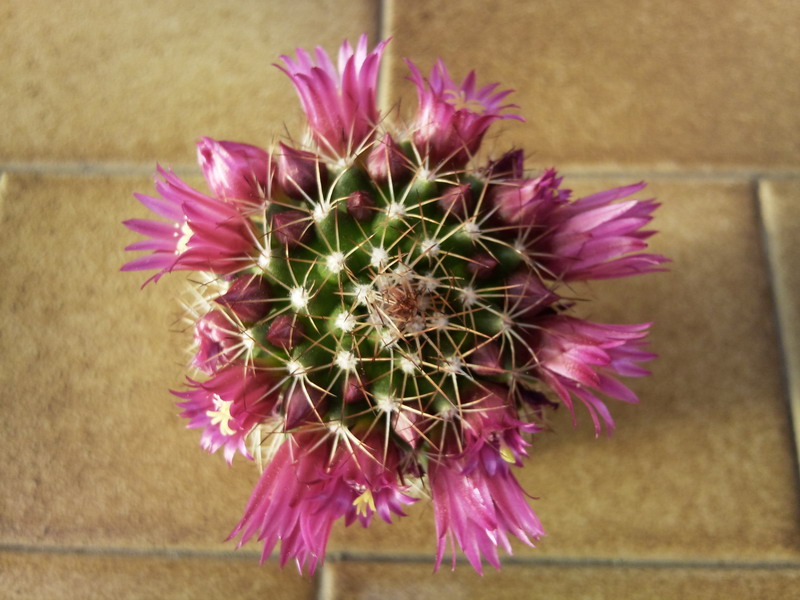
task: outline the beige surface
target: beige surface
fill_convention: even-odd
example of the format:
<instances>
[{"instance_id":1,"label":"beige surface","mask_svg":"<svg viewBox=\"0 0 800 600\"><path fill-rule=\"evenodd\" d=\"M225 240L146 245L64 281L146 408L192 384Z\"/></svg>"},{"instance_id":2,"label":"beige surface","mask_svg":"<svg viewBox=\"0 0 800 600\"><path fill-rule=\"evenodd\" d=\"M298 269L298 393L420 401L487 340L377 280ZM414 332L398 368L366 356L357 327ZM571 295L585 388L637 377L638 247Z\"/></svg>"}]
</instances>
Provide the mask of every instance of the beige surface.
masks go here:
<instances>
[{"instance_id":1,"label":"beige surface","mask_svg":"<svg viewBox=\"0 0 800 600\"><path fill-rule=\"evenodd\" d=\"M683 568L678 567L656 568L565 566L508 567L501 572L488 571L483 578L477 578L462 564L453 572L444 570L434 575L428 565L367 563L359 564L346 563L335 566L329 585L337 590L325 600L439 600L443 598L465 600L514 600L526 598L579 598L583 600L652 599L699 600L742 598L766 598L777 600L794 598L800 581L800 573L794 570Z\"/></svg>"},{"instance_id":2,"label":"beige surface","mask_svg":"<svg viewBox=\"0 0 800 600\"><path fill-rule=\"evenodd\" d=\"M0 410L0 596L40 598L140 597L411 598L545 598L664 598L790 597L800 578L800 503L795 439L786 387L798 398L798 252L800 180L799 5L788 1L572 2L476 2L265 2L48 2L12 0L0 4L0 112L0 163L6 171L0 180ZM535 551L519 546L503 571L478 578L465 563L431 577L434 540L431 505L420 503L408 518L392 526L334 528L330 560L316 582L270 563L258 568L256 545L236 553L224 538L239 518L258 473L239 458L232 469L198 449L199 432L185 430L167 390L181 386L189 337L177 321L180 275L140 291L141 274L119 273L124 245L137 239L119 221L147 214L131 194L151 191L154 161L193 169L194 142L201 134L262 144L296 129L301 117L290 83L272 65L278 54L318 43L333 51L341 40L367 31L374 40L381 15L385 33L393 35L382 97L402 98L405 115L415 103L398 58L407 54L425 68L441 55L458 77L475 67L480 79L513 87L527 124L506 123L486 141L495 154L514 144L526 148L529 168L567 167L569 186L584 192L647 178L660 201L653 247L673 258L670 273L594 284L588 318L609 322L653 321L652 349L660 355L651 378L635 382L640 406L612 405L618 428L613 437L596 439L584 413L574 430L563 412L555 419L556 433L540 435L521 478L548 533Z\"/></svg>"},{"instance_id":3,"label":"beige surface","mask_svg":"<svg viewBox=\"0 0 800 600\"><path fill-rule=\"evenodd\" d=\"M186 599L219 598L287 600L311 600L314 596L314 582L307 578L301 578L291 570L281 571L260 569L255 561L229 560L201 557L178 558L174 557L123 555L96 556L52 553L12 553L0 552L0 595L7 600L39 600L53 598L72 598L84 600L105 600L110 598L150 600L160 598L179 598Z\"/></svg>"},{"instance_id":4,"label":"beige surface","mask_svg":"<svg viewBox=\"0 0 800 600\"><path fill-rule=\"evenodd\" d=\"M518 92L509 99L521 106L528 123L520 127L507 127L501 139L521 145L541 166L572 165L593 169L618 167L699 168L797 168L800 164L800 94L800 3L783 0L714 0L666 2L651 0L559 0L528 2L501 0L493 3L438 0L409 3L393 0L388 30L394 37L392 56L408 57L426 69L440 56L459 80L475 68L483 82L497 81ZM403 86L407 106L414 107L402 60L396 60L393 81Z\"/></svg>"},{"instance_id":5,"label":"beige surface","mask_svg":"<svg viewBox=\"0 0 800 600\"><path fill-rule=\"evenodd\" d=\"M4 58L0 71L0 111L5 125L0 129L0 161L67 162L193 162L195 140L204 135L265 145L284 133L283 123L296 132L300 122L293 89L284 75L270 64L296 47L320 44L332 47L365 31L375 38L377 10L372 0L297 0L290 4L252 0L219 3L212 0L145 0L138 2L87 0L54 3L46 0L8 0L0 4L0 53Z\"/></svg>"}]
</instances>

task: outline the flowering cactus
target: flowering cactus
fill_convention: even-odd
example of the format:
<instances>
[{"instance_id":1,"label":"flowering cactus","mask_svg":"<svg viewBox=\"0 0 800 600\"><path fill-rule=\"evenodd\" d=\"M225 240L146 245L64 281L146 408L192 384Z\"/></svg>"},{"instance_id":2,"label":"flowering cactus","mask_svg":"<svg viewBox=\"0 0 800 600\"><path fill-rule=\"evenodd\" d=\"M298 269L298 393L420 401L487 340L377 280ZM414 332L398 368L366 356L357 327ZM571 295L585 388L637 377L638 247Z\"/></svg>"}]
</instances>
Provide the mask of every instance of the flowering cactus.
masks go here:
<instances>
[{"instance_id":1,"label":"flowering cactus","mask_svg":"<svg viewBox=\"0 0 800 600\"><path fill-rule=\"evenodd\" d=\"M434 501L438 569L447 545L459 547L479 573L484 559L499 569L498 545L510 553L510 535L529 545L545 533L512 471L527 457L531 438L544 429L546 412L561 403L575 416L577 400L588 411L597 433L615 426L604 398L636 403L636 395L617 378L646 375L640 364L655 357L643 349L649 324L607 326L568 315L574 301L562 295L567 282L627 276L659 270L666 258L644 252L655 201L633 199L645 184L628 185L574 200L553 168L533 177L525 174L522 151L513 150L482 165L475 159L485 132L497 120L521 118L496 84L478 88L473 72L457 85L440 60L426 78L408 61L420 106L410 126L392 128L376 106L376 84L385 41L369 52L365 35L355 48L343 43L336 67L323 50L281 57L309 121L305 144L280 143L268 151L249 145L201 138L197 156L209 190L205 193L192 189L171 172L159 167L155 196L136 195L145 206L168 221L126 220L127 228L150 237L126 248L151 252L126 264L122 270L155 270L148 282L178 269L205 273L192 314L196 349L187 391L174 391L189 427L202 429L201 446L210 452L221 450L229 463L237 453L262 465L262 476L231 538L240 537L240 545L254 537L263 543L262 561L280 544L280 564L292 559L311 573L323 559L331 527L339 519L368 526L375 515L388 522L423 495Z\"/></svg>"}]
</instances>

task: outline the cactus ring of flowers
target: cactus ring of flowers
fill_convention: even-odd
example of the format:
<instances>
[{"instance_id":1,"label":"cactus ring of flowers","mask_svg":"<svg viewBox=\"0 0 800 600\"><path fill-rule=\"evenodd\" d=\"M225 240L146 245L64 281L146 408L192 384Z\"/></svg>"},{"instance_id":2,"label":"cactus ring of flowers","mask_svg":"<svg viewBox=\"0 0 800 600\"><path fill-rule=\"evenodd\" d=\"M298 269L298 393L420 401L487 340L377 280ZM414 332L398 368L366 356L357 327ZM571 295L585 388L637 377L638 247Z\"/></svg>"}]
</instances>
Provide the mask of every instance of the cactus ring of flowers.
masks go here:
<instances>
[{"instance_id":1,"label":"cactus ring of flowers","mask_svg":"<svg viewBox=\"0 0 800 600\"><path fill-rule=\"evenodd\" d=\"M517 149L479 165L476 156L485 132L495 121L520 118L495 84L478 88L473 72L457 85L440 60L426 78L407 60L420 103L412 123L393 127L376 107L376 84L385 41L369 52L364 35L355 48L343 43L335 66L324 50L282 57L281 68L293 82L309 124L303 143L279 143L268 150L246 144L201 138L197 156L210 192L199 192L159 166L155 196L136 195L141 202L164 220L131 219L124 225L148 237L126 249L150 251L126 264L122 270L156 270L148 282L179 269L203 274L190 312L196 345L191 365L200 374L175 394L189 427L202 429L201 446L211 453L221 449L229 463L237 453L262 465L263 473L231 538L262 540L265 559L280 542L281 565L290 559L311 573L323 559L332 524L340 518L368 526L375 514L388 522L423 495L434 503L438 568L447 545L459 546L480 573L483 559L499 568L498 546L510 552L509 535L530 545L545 532L511 470L527 456L531 438L544 429L548 410L563 403L574 416L576 400L587 409L597 433L614 425L602 396L635 403L636 395L617 378L647 375L639 364L655 357L643 349L649 324L609 325L572 317L571 282L628 276L662 269L665 257L644 252L656 201L632 199L645 185L635 184L575 199L552 168L532 177L525 172L523 151Z\"/></svg>"}]
</instances>

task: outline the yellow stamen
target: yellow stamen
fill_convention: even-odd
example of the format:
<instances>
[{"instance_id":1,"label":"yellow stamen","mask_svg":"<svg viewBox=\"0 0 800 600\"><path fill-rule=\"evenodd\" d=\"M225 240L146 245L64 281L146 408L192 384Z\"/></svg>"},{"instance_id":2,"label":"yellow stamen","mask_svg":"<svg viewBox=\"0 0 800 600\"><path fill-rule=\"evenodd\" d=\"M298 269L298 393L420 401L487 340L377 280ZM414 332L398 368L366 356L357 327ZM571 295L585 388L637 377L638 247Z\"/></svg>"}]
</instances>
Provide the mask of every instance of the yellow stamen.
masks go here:
<instances>
[{"instance_id":1,"label":"yellow stamen","mask_svg":"<svg viewBox=\"0 0 800 600\"><path fill-rule=\"evenodd\" d=\"M479 100L475 98L467 98L465 92L462 90L451 90L449 94L448 102L458 110L466 110L478 114L485 112L486 106Z\"/></svg>"},{"instance_id":2,"label":"yellow stamen","mask_svg":"<svg viewBox=\"0 0 800 600\"><path fill-rule=\"evenodd\" d=\"M514 464L517 462L510 448L504 445L500 448L500 455L502 459L509 463Z\"/></svg>"},{"instance_id":3,"label":"yellow stamen","mask_svg":"<svg viewBox=\"0 0 800 600\"><path fill-rule=\"evenodd\" d=\"M373 496L371 490L367 489L353 501L353 504L356 508L356 514L365 517L369 516L370 512L375 512L376 508Z\"/></svg>"},{"instance_id":4,"label":"yellow stamen","mask_svg":"<svg viewBox=\"0 0 800 600\"><path fill-rule=\"evenodd\" d=\"M220 433L226 436L234 435L235 431L230 426L230 422L233 418L230 412L232 402L223 400L216 393L213 398L214 405L216 410L212 410L206 411L206 415L211 418L211 425L219 425Z\"/></svg>"}]
</instances>

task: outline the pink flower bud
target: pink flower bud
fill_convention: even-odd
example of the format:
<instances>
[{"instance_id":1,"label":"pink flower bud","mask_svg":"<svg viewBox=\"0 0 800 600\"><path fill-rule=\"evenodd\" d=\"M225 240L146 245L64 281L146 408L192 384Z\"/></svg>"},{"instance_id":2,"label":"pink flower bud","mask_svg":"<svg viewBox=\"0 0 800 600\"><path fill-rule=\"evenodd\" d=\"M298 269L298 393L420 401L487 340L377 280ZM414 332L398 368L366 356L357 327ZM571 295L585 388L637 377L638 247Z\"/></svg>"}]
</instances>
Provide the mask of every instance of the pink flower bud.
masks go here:
<instances>
[{"instance_id":1,"label":"pink flower bud","mask_svg":"<svg viewBox=\"0 0 800 600\"><path fill-rule=\"evenodd\" d=\"M487 178L520 179L524 178L524 152L520 149L507 152L496 161L490 161L483 170Z\"/></svg>"},{"instance_id":2,"label":"pink flower bud","mask_svg":"<svg viewBox=\"0 0 800 600\"><path fill-rule=\"evenodd\" d=\"M272 221L273 227L272 232L280 243L290 247L294 247L307 240L310 234L310 220L308 214L295 210L289 210L276 213L272 216Z\"/></svg>"},{"instance_id":3,"label":"pink flower bud","mask_svg":"<svg viewBox=\"0 0 800 600\"><path fill-rule=\"evenodd\" d=\"M326 400L322 393L317 389L309 385L302 385L298 383L284 399L285 429L290 430L309 422L316 422L320 421L320 414L325 412Z\"/></svg>"},{"instance_id":4,"label":"pink flower bud","mask_svg":"<svg viewBox=\"0 0 800 600\"><path fill-rule=\"evenodd\" d=\"M307 198L316 199L319 194L318 190L326 186L328 177L327 169L318 156L313 153L297 150L280 142L280 151L277 155L277 171L278 183L286 195L297 200L302 200Z\"/></svg>"},{"instance_id":5,"label":"pink flower bud","mask_svg":"<svg viewBox=\"0 0 800 600\"><path fill-rule=\"evenodd\" d=\"M411 447L416 447L420 438L420 432L419 427L415 425L419 421L420 416L413 412L401 410L395 414L392 420L392 427L399 437L408 443Z\"/></svg>"},{"instance_id":6,"label":"pink flower bud","mask_svg":"<svg viewBox=\"0 0 800 600\"><path fill-rule=\"evenodd\" d=\"M214 140L204 136L197 144L198 159L208 186L219 199L229 199L246 200L258 202L264 199L270 167L270 158L266 151L257 147L241 143Z\"/></svg>"},{"instance_id":7,"label":"pink flower bud","mask_svg":"<svg viewBox=\"0 0 800 600\"><path fill-rule=\"evenodd\" d=\"M276 316L272 322L267 332L266 339L272 345L289 350L293 348L304 339L304 332L301 324L296 322L295 317L287 314Z\"/></svg>"},{"instance_id":8,"label":"pink flower bud","mask_svg":"<svg viewBox=\"0 0 800 600\"><path fill-rule=\"evenodd\" d=\"M541 221L557 207L565 202L570 195L570 191L559 189L562 180L553 169L547 169L539 178L509 181L506 185L498 185L491 194L491 199L497 209L497 213L505 222L513 224L533 224L537 220Z\"/></svg>"},{"instance_id":9,"label":"pink flower bud","mask_svg":"<svg viewBox=\"0 0 800 600\"><path fill-rule=\"evenodd\" d=\"M492 341L481 345L467 357L471 370L477 374L483 376L491 376L501 374L506 370L502 367L500 346L497 343Z\"/></svg>"},{"instance_id":10,"label":"pink flower bud","mask_svg":"<svg viewBox=\"0 0 800 600\"><path fill-rule=\"evenodd\" d=\"M244 323L250 323L258 321L268 315L271 309L270 299L270 289L268 284L261 276L245 275L234 279L226 293L219 297L215 301L230 310Z\"/></svg>"},{"instance_id":11,"label":"pink flower bud","mask_svg":"<svg viewBox=\"0 0 800 600\"><path fill-rule=\"evenodd\" d=\"M375 202L369 193L358 189L347 197L346 204L348 214L358 221L365 221L371 218L375 213Z\"/></svg>"},{"instance_id":12,"label":"pink flower bud","mask_svg":"<svg viewBox=\"0 0 800 600\"><path fill-rule=\"evenodd\" d=\"M348 376L344 384L343 398L346 403L352 403L364 399L365 395L364 389L362 384L357 376Z\"/></svg>"},{"instance_id":13,"label":"pink flower bud","mask_svg":"<svg viewBox=\"0 0 800 600\"><path fill-rule=\"evenodd\" d=\"M448 187L447 191L439 198L438 203L442 211L459 216L466 217L473 206L473 196L469 183L455 186Z\"/></svg>"},{"instance_id":14,"label":"pink flower bud","mask_svg":"<svg viewBox=\"0 0 800 600\"><path fill-rule=\"evenodd\" d=\"M241 344L241 338L235 335L234 327L221 311L211 311L196 322L194 337L197 347L197 351L192 361L192 365L207 374L212 374L235 358L237 354L236 346Z\"/></svg>"},{"instance_id":15,"label":"pink flower bud","mask_svg":"<svg viewBox=\"0 0 800 600\"><path fill-rule=\"evenodd\" d=\"M384 184L391 180L394 185L401 183L410 173L408 160L390 134L387 133L382 140L373 146L367 157L367 170L373 181L380 185Z\"/></svg>"},{"instance_id":16,"label":"pink flower bud","mask_svg":"<svg viewBox=\"0 0 800 600\"><path fill-rule=\"evenodd\" d=\"M469 262L467 264L467 269L475 278L479 280L488 278L493 272L498 263L496 259L487 253L481 252L471 257Z\"/></svg>"},{"instance_id":17,"label":"pink flower bud","mask_svg":"<svg viewBox=\"0 0 800 600\"><path fill-rule=\"evenodd\" d=\"M543 282L530 271L521 271L511 275L507 281L506 298L506 310L510 311L515 317L524 314L527 319L558 300L558 296L545 286Z\"/></svg>"}]
</instances>

